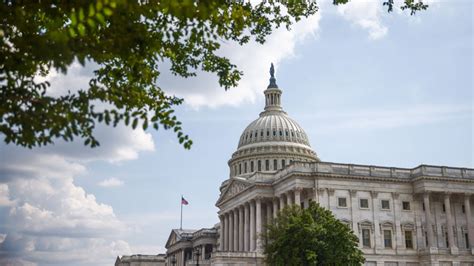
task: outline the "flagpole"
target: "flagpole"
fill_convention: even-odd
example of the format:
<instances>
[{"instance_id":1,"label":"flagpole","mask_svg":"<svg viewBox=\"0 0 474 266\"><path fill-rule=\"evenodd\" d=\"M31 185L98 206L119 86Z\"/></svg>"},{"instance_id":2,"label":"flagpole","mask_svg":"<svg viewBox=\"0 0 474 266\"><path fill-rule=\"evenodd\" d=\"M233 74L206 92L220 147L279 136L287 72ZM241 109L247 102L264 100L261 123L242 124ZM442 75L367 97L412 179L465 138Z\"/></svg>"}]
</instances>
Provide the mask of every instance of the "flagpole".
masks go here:
<instances>
[{"instance_id":1,"label":"flagpole","mask_svg":"<svg viewBox=\"0 0 474 266\"><path fill-rule=\"evenodd\" d=\"M183 208L183 204L182 200L183 196L181 194L181 201L180 199L181 205L181 209L180 224L180 230L182 230L182 216Z\"/></svg>"}]
</instances>

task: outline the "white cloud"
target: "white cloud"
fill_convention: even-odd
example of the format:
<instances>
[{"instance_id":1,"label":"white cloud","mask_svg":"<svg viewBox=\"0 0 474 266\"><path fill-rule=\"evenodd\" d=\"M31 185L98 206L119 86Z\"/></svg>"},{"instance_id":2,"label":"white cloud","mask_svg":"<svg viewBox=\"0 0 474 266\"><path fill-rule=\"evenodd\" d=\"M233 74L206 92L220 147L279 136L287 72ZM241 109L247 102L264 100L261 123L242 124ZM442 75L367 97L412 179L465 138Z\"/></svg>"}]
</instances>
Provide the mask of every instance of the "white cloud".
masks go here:
<instances>
[{"instance_id":1,"label":"white cloud","mask_svg":"<svg viewBox=\"0 0 474 266\"><path fill-rule=\"evenodd\" d=\"M246 102L254 102L258 98L263 98L263 91L268 84L270 62L273 62L276 66L276 76L278 82L278 65L282 60L290 58L295 55L295 48L298 43L309 37L315 37L319 28L320 12L293 25L293 29L290 32L283 27L274 31L267 39L266 43L262 45L252 42L242 46L232 43L224 43L220 49L219 54L228 58L244 72L244 75L240 81L238 87L226 91L222 88L218 86L218 81L214 74L199 72L197 77L185 79L176 77L166 71L166 65L162 70L162 76L160 76L160 86L170 94L174 94L185 99L185 103L193 108L208 107L215 108L224 105L236 106Z\"/></svg>"},{"instance_id":2,"label":"white cloud","mask_svg":"<svg viewBox=\"0 0 474 266\"><path fill-rule=\"evenodd\" d=\"M52 178L40 177L38 178L17 178L7 183L10 198L16 199L5 216L1 219L0 230L5 237L4 241L0 244L0 265L4 259L10 261L16 259L40 264L63 263L84 263L88 261L95 261L111 263L116 255L131 252L128 244L120 239L128 230L127 226L116 217L111 206L97 202L94 195L86 193L84 189L75 185L72 178Z\"/></svg>"},{"instance_id":3,"label":"white cloud","mask_svg":"<svg viewBox=\"0 0 474 266\"><path fill-rule=\"evenodd\" d=\"M346 4L337 6L338 13L343 17L354 24L368 31L370 39L375 40L379 39L385 36L388 32L388 28L382 23L381 18L381 14L386 11L380 1L352 0Z\"/></svg>"},{"instance_id":4,"label":"white cloud","mask_svg":"<svg viewBox=\"0 0 474 266\"><path fill-rule=\"evenodd\" d=\"M116 216L112 207L97 201L96 197L73 183L76 177L87 174L87 167L90 162L103 161L114 163L137 158L140 152L154 150L152 135L140 129L134 131L122 126L115 128L98 126L96 135L101 140L101 146L93 149L86 147L80 142L66 143L60 140L54 145L30 150L10 145L0 145L0 154L5 155L0 162L0 234L4 240L0 243L0 264L65 264L69 265L80 264L111 264L117 255L132 253L129 244L121 239L130 232L130 228Z\"/></svg>"},{"instance_id":5,"label":"white cloud","mask_svg":"<svg viewBox=\"0 0 474 266\"><path fill-rule=\"evenodd\" d=\"M106 187L115 187L122 186L124 183L125 182L121 180L113 177L111 178L105 179L98 183L99 186Z\"/></svg>"}]
</instances>

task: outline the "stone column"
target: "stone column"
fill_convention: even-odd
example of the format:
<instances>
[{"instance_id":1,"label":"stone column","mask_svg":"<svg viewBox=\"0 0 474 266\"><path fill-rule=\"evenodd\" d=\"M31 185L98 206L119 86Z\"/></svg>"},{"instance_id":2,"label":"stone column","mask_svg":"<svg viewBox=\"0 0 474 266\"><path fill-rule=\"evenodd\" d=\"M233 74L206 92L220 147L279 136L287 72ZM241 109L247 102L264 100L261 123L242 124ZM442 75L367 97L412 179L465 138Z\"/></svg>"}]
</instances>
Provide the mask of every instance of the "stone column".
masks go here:
<instances>
[{"instance_id":1,"label":"stone column","mask_svg":"<svg viewBox=\"0 0 474 266\"><path fill-rule=\"evenodd\" d=\"M220 222L220 226L219 243L219 250L222 251L224 250L224 231L225 233L224 224L224 219L223 215L221 215L219 216Z\"/></svg>"},{"instance_id":2,"label":"stone column","mask_svg":"<svg viewBox=\"0 0 474 266\"><path fill-rule=\"evenodd\" d=\"M466 217L468 233L468 238L471 251L471 255L472 253L474 256L474 226L472 218L471 210L470 201L471 194L465 194L464 201L464 205Z\"/></svg>"},{"instance_id":3,"label":"stone column","mask_svg":"<svg viewBox=\"0 0 474 266\"><path fill-rule=\"evenodd\" d=\"M319 201L318 192L317 188L313 188L313 198L312 198L315 203L318 203Z\"/></svg>"},{"instance_id":4,"label":"stone column","mask_svg":"<svg viewBox=\"0 0 474 266\"><path fill-rule=\"evenodd\" d=\"M257 251L261 251L262 247L261 241L262 225L262 212L261 199L259 196L256 200L256 232L255 236L256 240L256 249Z\"/></svg>"},{"instance_id":5,"label":"stone column","mask_svg":"<svg viewBox=\"0 0 474 266\"><path fill-rule=\"evenodd\" d=\"M235 250L234 249L234 244L233 246L234 240L234 218L233 211L229 211L229 245L228 243L229 247L228 250L231 251Z\"/></svg>"},{"instance_id":6,"label":"stone column","mask_svg":"<svg viewBox=\"0 0 474 266\"><path fill-rule=\"evenodd\" d=\"M224 223L224 249L225 251L229 250L229 217L228 213L225 213L224 216L225 216Z\"/></svg>"},{"instance_id":7,"label":"stone column","mask_svg":"<svg viewBox=\"0 0 474 266\"><path fill-rule=\"evenodd\" d=\"M302 188L296 188L294 191L294 197L295 201L294 204L298 205L296 206L301 206L301 194Z\"/></svg>"},{"instance_id":8,"label":"stone column","mask_svg":"<svg viewBox=\"0 0 474 266\"><path fill-rule=\"evenodd\" d=\"M273 201L273 218L276 218L278 213L278 202L276 198L274 198Z\"/></svg>"},{"instance_id":9,"label":"stone column","mask_svg":"<svg viewBox=\"0 0 474 266\"><path fill-rule=\"evenodd\" d=\"M393 203L393 214L395 229L394 227L395 239L395 248L398 249L405 249L405 244L403 240L402 233L402 231L400 219L402 211L401 212L401 207L402 207L399 200L399 193L392 193ZM412 238L414 237L412 233Z\"/></svg>"},{"instance_id":10,"label":"stone column","mask_svg":"<svg viewBox=\"0 0 474 266\"><path fill-rule=\"evenodd\" d=\"M239 220L238 213L238 209L234 209L233 214L234 223L233 228L233 250L236 251L238 250L239 244L238 242L239 238L238 232L239 226L238 222Z\"/></svg>"},{"instance_id":11,"label":"stone column","mask_svg":"<svg viewBox=\"0 0 474 266\"><path fill-rule=\"evenodd\" d=\"M266 224L270 224L272 219L272 201L267 201L266 206Z\"/></svg>"},{"instance_id":12,"label":"stone column","mask_svg":"<svg viewBox=\"0 0 474 266\"><path fill-rule=\"evenodd\" d=\"M238 208L239 212L239 245L238 250L240 251L244 251L244 210L243 206L241 206Z\"/></svg>"},{"instance_id":13,"label":"stone column","mask_svg":"<svg viewBox=\"0 0 474 266\"><path fill-rule=\"evenodd\" d=\"M204 244L200 247L202 247L201 254L201 258L203 262L205 259L205 246L207 245Z\"/></svg>"},{"instance_id":14,"label":"stone column","mask_svg":"<svg viewBox=\"0 0 474 266\"><path fill-rule=\"evenodd\" d=\"M425 192L423 195L424 204L425 208L425 215L426 225L428 240L428 245L427 249L430 250L434 248L434 243L435 245L434 239L433 228L433 224L430 206L430 196L429 192Z\"/></svg>"},{"instance_id":15,"label":"stone column","mask_svg":"<svg viewBox=\"0 0 474 266\"><path fill-rule=\"evenodd\" d=\"M284 208L285 204L284 198L284 194L282 193L279 198L280 204L279 208L280 210Z\"/></svg>"},{"instance_id":16,"label":"stone column","mask_svg":"<svg viewBox=\"0 0 474 266\"><path fill-rule=\"evenodd\" d=\"M250 249L250 207L248 203L247 203L243 206L245 206L245 212L244 219L245 217L244 228L244 251L249 251Z\"/></svg>"},{"instance_id":17,"label":"stone column","mask_svg":"<svg viewBox=\"0 0 474 266\"><path fill-rule=\"evenodd\" d=\"M249 251L254 251L255 249L255 234L256 230L255 225L255 203L256 202L252 201L250 203L250 247Z\"/></svg>"},{"instance_id":18,"label":"stone column","mask_svg":"<svg viewBox=\"0 0 474 266\"><path fill-rule=\"evenodd\" d=\"M356 194L357 196L357 191L355 190L349 190L350 207L351 221L352 221L351 228L356 235L358 235L358 226L357 221L359 221L358 205L357 199Z\"/></svg>"},{"instance_id":19,"label":"stone column","mask_svg":"<svg viewBox=\"0 0 474 266\"><path fill-rule=\"evenodd\" d=\"M379 215L378 192L376 191L371 191L372 203L372 213L374 225L374 249L376 254L380 253L378 250L382 247L381 238L381 234L379 224Z\"/></svg>"},{"instance_id":20,"label":"stone column","mask_svg":"<svg viewBox=\"0 0 474 266\"><path fill-rule=\"evenodd\" d=\"M444 197L444 201L446 212L447 223L448 241L449 247L452 254L456 254L458 253L458 249L455 242L454 238L453 225L453 217L451 212L450 195L452 193L445 193Z\"/></svg>"}]
</instances>

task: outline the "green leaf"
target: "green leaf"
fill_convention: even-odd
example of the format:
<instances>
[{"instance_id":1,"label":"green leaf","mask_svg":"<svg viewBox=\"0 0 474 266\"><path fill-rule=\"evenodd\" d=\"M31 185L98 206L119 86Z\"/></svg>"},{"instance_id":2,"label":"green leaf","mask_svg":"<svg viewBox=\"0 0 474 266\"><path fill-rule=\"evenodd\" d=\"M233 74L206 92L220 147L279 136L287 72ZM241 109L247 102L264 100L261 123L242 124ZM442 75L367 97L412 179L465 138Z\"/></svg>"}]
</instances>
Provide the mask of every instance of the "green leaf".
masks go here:
<instances>
[{"instance_id":1,"label":"green leaf","mask_svg":"<svg viewBox=\"0 0 474 266\"><path fill-rule=\"evenodd\" d=\"M112 9L106 7L103 9L103 13L107 16L111 16L113 13Z\"/></svg>"},{"instance_id":2,"label":"green leaf","mask_svg":"<svg viewBox=\"0 0 474 266\"><path fill-rule=\"evenodd\" d=\"M79 23L77 27L77 29L79 33L80 36L85 36L85 33L86 29L84 25L85 24Z\"/></svg>"},{"instance_id":3,"label":"green leaf","mask_svg":"<svg viewBox=\"0 0 474 266\"><path fill-rule=\"evenodd\" d=\"M135 118L132 123L132 128L135 129L137 127L138 123L138 118Z\"/></svg>"}]
</instances>

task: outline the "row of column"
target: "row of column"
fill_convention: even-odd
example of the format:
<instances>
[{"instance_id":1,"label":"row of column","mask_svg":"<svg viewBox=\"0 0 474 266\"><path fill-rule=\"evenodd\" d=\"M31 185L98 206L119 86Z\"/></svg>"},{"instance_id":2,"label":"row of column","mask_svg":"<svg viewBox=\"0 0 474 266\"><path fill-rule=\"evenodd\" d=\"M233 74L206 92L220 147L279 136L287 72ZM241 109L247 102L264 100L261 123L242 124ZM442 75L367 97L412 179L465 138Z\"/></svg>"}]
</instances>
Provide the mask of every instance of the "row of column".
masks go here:
<instances>
[{"instance_id":1,"label":"row of column","mask_svg":"<svg viewBox=\"0 0 474 266\"><path fill-rule=\"evenodd\" d=\"M433 220L433 216L431 212L430 203L430 192L423 193L423 201L425 208L425 213L426 229L428 244L428 249L437 248L437 243L435 240L433 227L435 223ZM453 217L451 209L451 205L450 201L451 193L444 193L444 202L446 217L446 228L448 236L448 243L452 253L457 251L458 248L455 241L453 227ZM470 195L466 194L464 198L464 206L467 224L468 234L468 241L471 246L474 244L474 225L472 219L470 203Z\"/></svg>"},{"instance_id":2,"label":"row of column","mask_svg":"<svg viewBox=\"0 0 474 266\"><path fill-rule=\"evenodd\" d=\"M263 230L264 224L271 222L272 217L276 217L279 210L290 204L301 204L301 196L302 188L280 194L278 198L269 198L265 199L258 197L247 202L235 208L220 215L221 232L220 235L220 251L262 251L261 235Z\"/></svg>"}]
</instances>

